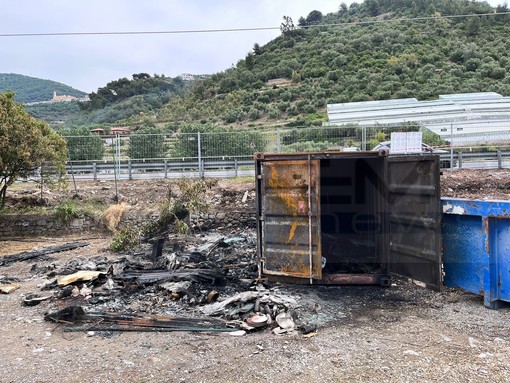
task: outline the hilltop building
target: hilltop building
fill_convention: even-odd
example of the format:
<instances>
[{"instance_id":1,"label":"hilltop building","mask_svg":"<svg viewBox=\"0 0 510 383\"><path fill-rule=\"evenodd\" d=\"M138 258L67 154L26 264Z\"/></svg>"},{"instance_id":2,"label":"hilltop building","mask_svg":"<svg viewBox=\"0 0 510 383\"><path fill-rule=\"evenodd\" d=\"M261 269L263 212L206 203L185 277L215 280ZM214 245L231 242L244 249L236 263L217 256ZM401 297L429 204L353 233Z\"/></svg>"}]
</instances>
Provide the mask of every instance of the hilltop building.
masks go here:
<instances>
[{"instance_id":1,"label":"hilltop building","mask_svg":"<svg viewBox=\"0 0 510 383\"><path fill-rule=\"evenodd\" d=\"M207 79L211 77L211 75L207 74L195 74L187 73L183 73L178 76L180 77L185 81L190 81L202 79Z\"/></svg>"},{"instance_id":2,"label":"hilltop building","mask_svg":"<svg viewBox=\"0 0 510 383\"><path fill-rule=\"evenodd\" d=\"M52 102L68 102L72 101L77 100L77 97L68 95L57 95L56 91L53 92L53 97L51 101Z\"/></svg>"}]
</instances>

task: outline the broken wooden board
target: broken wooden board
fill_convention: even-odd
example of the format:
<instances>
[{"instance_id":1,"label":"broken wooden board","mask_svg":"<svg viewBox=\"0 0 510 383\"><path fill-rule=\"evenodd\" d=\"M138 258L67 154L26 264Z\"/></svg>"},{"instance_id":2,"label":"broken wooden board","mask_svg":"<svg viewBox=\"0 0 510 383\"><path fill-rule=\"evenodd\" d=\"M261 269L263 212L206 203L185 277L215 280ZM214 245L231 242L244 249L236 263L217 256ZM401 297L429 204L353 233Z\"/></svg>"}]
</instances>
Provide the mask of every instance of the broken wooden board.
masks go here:
<instances>
[{"instance_id":1,"label":"broken wooden board","mask_svg":"<svg viewBox=\"0 0 510 383\"><path fill-rule=\"evenodd\" d=\"M225 278L223 271L218 269L180 269L178 270L129 270L120 275L120 279L127 281L130 280L135 280L144 283L153 283L165 281L171 282L172 281L182 281L187 280L199 283L221 284Z\"/></svg>"},{"instance_id":2,"label":"broken wooden board","mask_svg":"<svg viewBox=\"0 0 510 383\"><path fill-rule=\"evenodd\" d=\"M81 270L77 272L57 278L57 285L61 287L77 282L87 282L92 281L96 279L101 275L106 275L106 272L97 271Z\"/></svg>"},{"instance_id":3,"label":"broken wooden board","mask_svg":"<svg viewBox=\"0 0 510 383\"><path fill-rule=\"evenodd\" d=\"M0 257L0 266L4 266L14 262L23 261L46 255L66 251L73 250L77 248L84 247L89 245L89 243L83 242L72 242L63 245L53 246L44 248L39 250L31 251L8 255Z\"/></svg>"},{"instance_id":4,"label":"broken wooden board","mask_svg":"<svg viewBox=\"0 0 510 383\"><path fill-rule=\"evenodd\" d=\"M63 331L139 331L150 332L195 331L218 332L231 332L237 330L232 328L230 323L220 319L204 318L182 317L162 315L123 313L101 312L92 312L86 313L81 306L70 306L62 310L45 315L45 320L76 325L77 326L65 326Z\"/></svg>"},{"instance_id":5,"label":"broken wooden board","mask_svg":"<svg viewBox=\"0 0 510 383\"><path fill-rule=\"evenodd\" d=\"M21 286L18 284L7 284L5 285L0 285L0 293L5 294L9 294L14 291L20 288Z\"/></svg>"}]
</instances>

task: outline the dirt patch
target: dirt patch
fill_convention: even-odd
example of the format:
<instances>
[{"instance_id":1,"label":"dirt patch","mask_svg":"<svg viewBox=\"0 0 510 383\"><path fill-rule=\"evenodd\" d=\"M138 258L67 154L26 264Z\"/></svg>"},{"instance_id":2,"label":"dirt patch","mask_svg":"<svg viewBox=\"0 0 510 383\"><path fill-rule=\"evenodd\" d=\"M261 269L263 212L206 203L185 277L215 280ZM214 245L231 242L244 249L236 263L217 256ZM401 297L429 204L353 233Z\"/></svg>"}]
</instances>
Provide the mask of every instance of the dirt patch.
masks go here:
<instances>
[{"instance_id":1,"label":"dirt patch","mask_svg":"<svg viewBox=\"0 0 510 383\"><path fill-rule=\"evenodd\" d=\"M82 203L88 202L93 203L108 204L124 203L133 207L145 206L154 208L169 195L169 189L175 195L179 195L178 180L168 179L157 179L153 180L141 180L119 181L116 188L113 180L105 181L77 181L77 194L71 182L66 190L45 190L41 199L40 191L35 183L17 183L7 191L6 207L19 208L25 208L29 206L57 206L61 201L73 199ZM248 206L248 204L254 205L255 195L255 186L252 179L235 179L217 180L217 182L208 182L206 194L206 202L212 207L218 207L230 209L241 209ZM244 194L247 190L246 203L242 202Z\"/></svg>"},{"instance_id":2,"label":"dirt patch","mask_svg":"<svg viewBox=\"0 0 510 383\"><path fill-rule=\"evenodd\" d=\"M299 310L320 326L310 337L300 334L276 336L267 329L253 332L243 337L234 337L223 333L201 332L144 333L138 332L64 332L61 325L43 321L43 316L56 302L46 301L35 307L26 307L21 304L23 297L38 290L47 280L46 274L33 274L35 267L53 267L99 255L114 259L118 256L107 250L108 238L83 238L91 246L55 255L50 259L14 264L1 269L1 275L16 275L20 280L20 289L8 295L0 295L0 326L2 333L1 345L4 352L0 366L0 373L4 382L52 382L57 381L80 382L195 382L282 381L305 382L313 381L330 382L346 381L387 382L425 381L430 382L507 382L510 376L509 308L494 311L484 308L481 297L449 289L441 293L427 290L409 283L399 282L390 288L371 286L279 286L280 292L299 298ZM143 313L154 309L163 314L175 313L175 307L157 301L151 293L134 308ZM57 244L76 238L46 238L45 244Z\"/></svg>"},{"instance_id":3,"label":"dirt patch","mask_svg":"<svg viewBox=\"0 0 510 383\"><path fill-rule=\"evenodd\" d=\"M441 196L448 197L472 199L493 200L510 200L510 170L506 169L498 170L465 170L449 172L445 171L441 177Z\"/></svg>"},{"instance_id":4,"label":"dirt patch","mask_svg":"<svg viewBox=\"0 0 510 383\"><path fill-rule=\"evenodd\" d=\"M474 170L444 171L441 177L441 196L446 197L477 199L510 199L510 169L498 170ZM228 179L220 180L206 191L206 201L212 208L232 210L238 209L255 208L255 185L253 179L249 178L242 179ZM153 208L168 196L168 191L178 194L177 184L179 180L163 180L142 180L120 181L117 186L119 201L134 207L140 207L147 206ZM116 193L114 181L79 181L77 185L78 193L76 197L72 184L68 184L68 190L52 191L45 190L43 194L43 204L53 206L64 200L74 198L84 202L96 202L108 205L118 203L115 199ZM35 183L18 183L7 192L6 207L23 207L40 205L40 193ZM241 202L247 191L245 202Z\"/></svg>"}]
</instances>

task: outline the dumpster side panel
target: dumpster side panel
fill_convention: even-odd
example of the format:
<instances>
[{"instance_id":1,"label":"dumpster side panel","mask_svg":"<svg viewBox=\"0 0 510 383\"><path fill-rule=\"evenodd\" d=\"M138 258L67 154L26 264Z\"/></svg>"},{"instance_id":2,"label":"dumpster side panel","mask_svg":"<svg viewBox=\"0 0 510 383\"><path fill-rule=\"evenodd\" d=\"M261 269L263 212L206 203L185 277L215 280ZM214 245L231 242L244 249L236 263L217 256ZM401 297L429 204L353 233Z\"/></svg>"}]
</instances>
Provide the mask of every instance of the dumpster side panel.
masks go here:
<instances>
[{"instance_id":1,"label":"dumpster side panel","mask_svg":"<svg viewBox=\"0 0 510 383\"><path fill-rule=\"evenodd\" d=\"M510 301L510 219L494 218L489 218L489 230L491 253L491 262L490 267L492 296L498 300Z\"/></svg>"},{"instance_id":2,"label":"dumpster side panel","mask_svg":"<svg viewBox=\"0 0 510 383\"><path fill-rule=\"evenodd\" d=\"M483 295L484 267L484 245L483 222L480 216L456 215L445 214L443 218L443 254L445 278L445 285L449 287L459 287L470 292Z\"/></svg>"},{"instance_id":3,"label":"dumpster side panel","mask_svg":"<svg viewBox=\"0 0 510 383\"><path fill-rule=\"evenodd\" d=\"M488 201L442 198L442 204L444 217L443 236L445 281L448 286L461 288L482 295L486 306L495 309L499 307L501 301L510 301L510 201Z\"/></svg>"}]
</instances>

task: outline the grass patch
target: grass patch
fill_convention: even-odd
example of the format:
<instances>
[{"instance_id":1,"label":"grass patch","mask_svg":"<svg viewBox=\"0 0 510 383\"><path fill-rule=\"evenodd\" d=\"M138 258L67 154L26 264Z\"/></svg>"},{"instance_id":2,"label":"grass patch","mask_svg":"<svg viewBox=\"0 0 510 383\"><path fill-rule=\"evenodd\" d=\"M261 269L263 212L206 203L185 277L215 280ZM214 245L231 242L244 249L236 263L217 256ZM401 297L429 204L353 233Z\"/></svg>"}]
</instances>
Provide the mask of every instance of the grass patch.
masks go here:
<instances>
[{"instance_id":1,"label":"grass patch","mask_svg":"<svg viewBox=\"0 0 510 383\"><path fill-rule=\"evenodd\" d=\"M2 209L0 209L0 215L46 215L54 213L54 208L47 206L24 206L22 207L5 207Z\"/></svg>"},{"instance_id":2,"label":"grass patch","mask_svg":"<svg viewBox=\"0 0 510 383\"><path fill-rule=\"evenodd\" d=\"M56 217L60 220L65 224L69 223L72 219L77 218L81 215L80 211L76 206L74 202L69 200L64 200L57 205L54 210Z\"/></svg>"}]
</instances>

